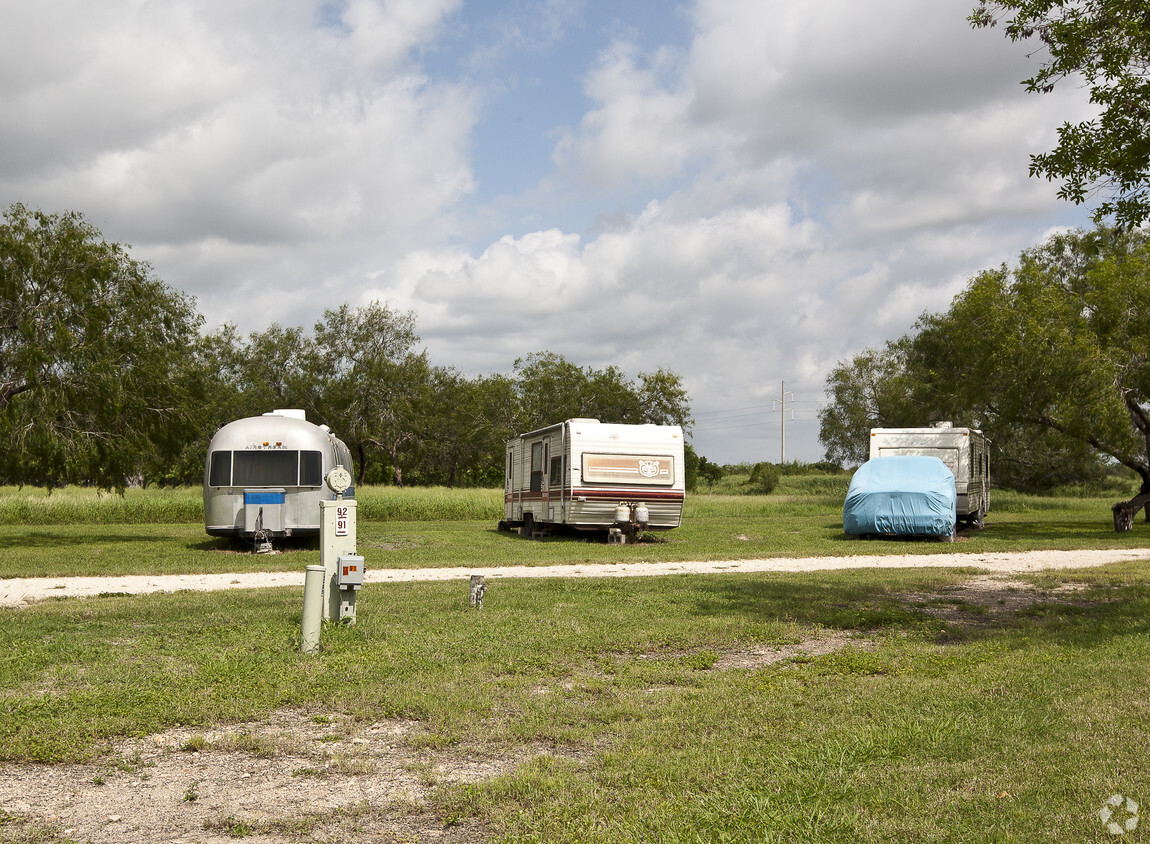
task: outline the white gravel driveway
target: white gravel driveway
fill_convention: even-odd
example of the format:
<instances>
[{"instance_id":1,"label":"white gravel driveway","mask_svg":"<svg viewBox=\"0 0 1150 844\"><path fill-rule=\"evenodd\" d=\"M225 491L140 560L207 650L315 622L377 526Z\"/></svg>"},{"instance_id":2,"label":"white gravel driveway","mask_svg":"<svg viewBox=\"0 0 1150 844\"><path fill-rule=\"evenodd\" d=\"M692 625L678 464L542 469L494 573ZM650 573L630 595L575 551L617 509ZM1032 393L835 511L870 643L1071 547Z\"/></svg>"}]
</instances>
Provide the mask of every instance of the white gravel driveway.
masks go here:
<instances>
[{"instance_id":1,"label":"white gravel driveway","mask_svg":"<svg viewBox=\"0 0 1150 844\"><path fill-rule=\"evenodd\" d=\"M786 558L728 561L596 564L498 567L475 566L446 568L402 569L372 569L368 559L365 584L431 581L466 580L473 574L483 575L489 580L523 578L582 577L586 578L769 572L802 572L820 570L882 568L971 567L994 573L1015 574L1044 570L1092 567L1120 561L1150 559L1150 548L986 553L947 553L920 555L863 555L839 557ZM222 574L156 575L131 575L108 577L57 577L0 579L0 606L14 607L49 597L87 597L111 592L136 594L185 590L205 591L283 586L298 586L302 591L304 571L288 572L257 572Z\"/></svg>"}]
</instances>

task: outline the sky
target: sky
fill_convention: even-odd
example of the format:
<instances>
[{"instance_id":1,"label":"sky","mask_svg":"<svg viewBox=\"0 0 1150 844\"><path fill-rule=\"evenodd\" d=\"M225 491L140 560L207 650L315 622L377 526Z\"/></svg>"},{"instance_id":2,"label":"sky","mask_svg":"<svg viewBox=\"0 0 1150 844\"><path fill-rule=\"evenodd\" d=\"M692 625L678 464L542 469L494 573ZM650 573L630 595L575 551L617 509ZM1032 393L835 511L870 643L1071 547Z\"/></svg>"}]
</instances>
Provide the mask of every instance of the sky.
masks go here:
<instances>
[{"instance_id":1,"label":"sky","mask_svg":"<svg viewBox=\"0 0 1150 844\"><path fill-rule=\"evenodd\" d=\"M328 308L379 301L412 314L428 359L472 376L512 372L515 360L547 349L582 367L617 366L630 377L664 368L679 374L692 399L694 449L717 463L822 459L817 420L828 372L840 361L909 332L921 313L943 311L977 271L1009 263L1057 230L1090 224L1088 211L1057 199L1057 185L1028 177L1029 155L1053 148L1058 125L1091 116L1085 91L1071 85L1046 95L1028 94L1019 82L1037 71L1041 53L965 22L975 0L116 0L40 0L0 5L0 206L17 202L49 212L78 211L168 284L195 297L209 331L228 321L245 334L277 324L310 328Z\"/></svg>"}]
</instances>

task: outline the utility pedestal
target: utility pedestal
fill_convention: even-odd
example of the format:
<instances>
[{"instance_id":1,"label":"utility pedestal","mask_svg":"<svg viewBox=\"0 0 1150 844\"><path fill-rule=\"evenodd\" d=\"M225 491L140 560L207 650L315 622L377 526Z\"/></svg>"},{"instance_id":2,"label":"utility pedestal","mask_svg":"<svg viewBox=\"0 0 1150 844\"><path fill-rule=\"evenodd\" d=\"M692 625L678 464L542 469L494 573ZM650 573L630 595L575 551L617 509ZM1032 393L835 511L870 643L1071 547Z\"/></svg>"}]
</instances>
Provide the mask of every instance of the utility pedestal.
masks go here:
<instances>
[{"instance_id":1,"label":"utility pedestal","mask_svg":"<svg viewBox=\"0 0 1150 844\"><path fill-rule=\"evenodd\" d=\"M344 621L350 624L355 624L356 595L362 582L363 560L356 555L356 500L339 498L333 501L321 501L320 563L324 568L324 586L323 619ZM347 567L348 575L343 572ZM352 566L358 567L354 572Z\"/></svg>"}]
</instances>

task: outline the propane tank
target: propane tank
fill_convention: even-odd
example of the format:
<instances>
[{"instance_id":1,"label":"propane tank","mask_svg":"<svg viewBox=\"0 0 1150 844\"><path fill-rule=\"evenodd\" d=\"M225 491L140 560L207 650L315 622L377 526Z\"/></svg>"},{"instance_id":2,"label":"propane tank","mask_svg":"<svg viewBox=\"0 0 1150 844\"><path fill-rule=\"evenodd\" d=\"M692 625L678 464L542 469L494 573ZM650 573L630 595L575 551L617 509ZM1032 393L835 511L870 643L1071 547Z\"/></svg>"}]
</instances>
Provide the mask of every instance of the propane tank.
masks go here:
<instances>
[{"instance_id":1,"label":"propane tank","mask_svg":"<svg viewBox=\"0 0 1150 844\"><path fill-rule=\"evenodd\" d=\"M630 519L630 507L624 502L620 502L615 509L615 521L621 523L627 523Z\"/></svg>"},{"instance_id":2,"label":"propane tank","mask_svg":"<svg viewBox=\"0 0 1150 844\"><path fill-rule=\"evenodd\" d=\"M645 525L649 520L649 511L647 507L643 502L636 505L634 512L635 516L635 521L640 524Z\"/></svg>"}]
</instances>

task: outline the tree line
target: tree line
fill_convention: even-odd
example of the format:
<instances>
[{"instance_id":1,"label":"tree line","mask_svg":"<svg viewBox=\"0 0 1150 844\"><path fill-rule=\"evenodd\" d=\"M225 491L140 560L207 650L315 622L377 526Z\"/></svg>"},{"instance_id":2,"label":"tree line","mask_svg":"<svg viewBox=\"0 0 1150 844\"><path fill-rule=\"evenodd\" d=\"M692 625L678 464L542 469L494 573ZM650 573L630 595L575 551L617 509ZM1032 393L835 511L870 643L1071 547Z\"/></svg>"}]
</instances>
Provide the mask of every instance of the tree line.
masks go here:
<instances>
[{"instance_id":1,"label":"tree line","mask_svg":"<svg viewBox=\"0 0 1150 844\"><path fill-rule=\"evenodd\" d=\"M207 441L223 423L280 408L303 408L312 421L325 423L353 450L357 483L501 485L504 442L514 435L572 417L593 417L612 422L691 425L690 398L678 374L662 368L632 378L617 367L583 368L546 349L517 359L510 374L467 375L453 368L433 365L419 344L415 315L378 302L327 309L311 328L276 324L244 336L230 323L208 332L192 298L159 281L150 265L133 259L125 246L108 242L79 212L46 213L15 203L4 212L0 241L0 483L49 486L80 482L119 490L129 483L200 483Z\"/></svg>"},{"instance_id":2,"label":"tree line","mask_svg":"<svg viewBox=\"0 0 1150 844\"><path fill-rule=\"evenodd\" d=\"M879 348L869 348L835 367L827 378L828 403L820 412L820 438L830 460L859 463L868 459L870 427L916 427L944 420L984 430L993 441L997 481L1031 491L1099 478L1115 466L1126 467L1142 481L1139 494L1115 505L1115 528L1128 529L1136 513L1150 501L1150 269L1150 237L1145 230L1120 230L1100 225L1095 230L1060 233L1023 253L1016 267L1003 266L976 274L944 313L922 315L910 333Z\"/></svg>"}]
</instances>

